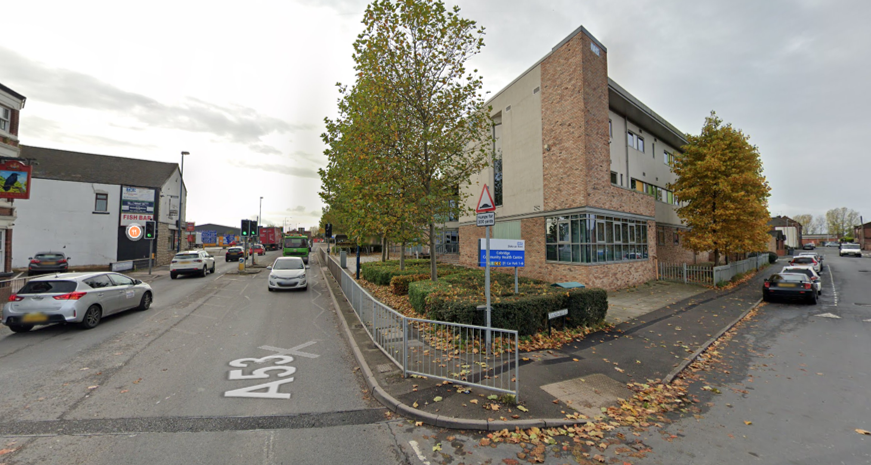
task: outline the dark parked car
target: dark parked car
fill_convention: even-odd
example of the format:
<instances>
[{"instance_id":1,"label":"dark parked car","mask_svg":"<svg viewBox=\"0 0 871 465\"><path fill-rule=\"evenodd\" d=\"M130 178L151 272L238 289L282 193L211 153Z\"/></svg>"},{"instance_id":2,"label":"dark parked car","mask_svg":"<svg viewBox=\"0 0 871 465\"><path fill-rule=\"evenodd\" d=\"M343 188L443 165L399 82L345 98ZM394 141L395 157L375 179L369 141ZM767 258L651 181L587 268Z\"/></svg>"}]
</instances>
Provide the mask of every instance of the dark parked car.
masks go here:
<instances>
[{"instance_id":1,"label":"dark parked car","mask_svg":"<svg viewBox=\"0 0 871 465\"><path fill-rule=\"evenodd\" d=\"M803 301L816 306L818 299L818 293L814 288L813 283L805 274L793 273L777 273L772 275L764 281L762 292L764 301L768 302L776 298L804 300Z\"/></svg>"},{"instance_id":2,"label":"dark parked car","mask_svg":"<svg viewBox=\"0 0 871 465\"><path fill-rule=\"evenodd\" d=\"M30 262L28 266L28 276L44 273L63 272L68 272L68 260L71 259L61 252L39 252L33 257L29 258Z\"/></svg>"},{"instance_id":3,"label":"dark parked car","mask_svg":"<svg viewBox=\"0 0 871 465\"><path fill-rule=\"evenodd\" d=\"M231 247L226 251L225 257L227 262L233 261L237 261L241 258L247 258L244 252L242 247Z\"/></svg>"},{"instance_id":4,"label":"dark parked car","mask_svg":"<svg viewBox=\"0 0 871 465\"><path fill-rule=\"evenodd\" d=\"M812 243L807 243L809 244L804 244L803 249L806 250L813 250L815 249L815 245Z\"/></svg>"}]
</instances>

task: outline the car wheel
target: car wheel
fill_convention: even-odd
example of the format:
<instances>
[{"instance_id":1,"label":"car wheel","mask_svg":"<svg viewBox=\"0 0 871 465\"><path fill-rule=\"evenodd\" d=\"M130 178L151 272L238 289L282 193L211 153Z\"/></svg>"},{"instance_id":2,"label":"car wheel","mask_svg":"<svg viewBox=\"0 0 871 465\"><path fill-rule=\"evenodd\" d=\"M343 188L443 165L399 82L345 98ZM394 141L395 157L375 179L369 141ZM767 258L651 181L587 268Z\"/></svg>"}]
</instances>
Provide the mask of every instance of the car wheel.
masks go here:
<instances>
[{"instance_id":1,"label":"car wheel","mask_svg":"<svg viewBox=\"0 0 871 465\"><path fill-rule=\"evenodd\" d=\"M172 273L172 271L170 275L171 279L177 279L178 276L177 273Z\"/></svg>"},{"instance_id":2,"label":"car wheel","mask_svg":"<svg viewBox=\"0 0 871 465\"><path fill-rule=\"evenodd\" d=\"M809 302L809 304L813 305L817 305L818 303L818 301L816 293L813 293L813 294Z\"/></svg>"},{"instance_id":3,"label":"car wheel","mask_svg":"<svg viewBox=\"0 0 871 465\"><path fill-rule=\"evenodd\" d=\"M214 274L215 272L215 264L213 264L209 271L210 271L210 273Z\"/></svg>"},{"instance_id":4,"label":"car wheel","mask_svg":"<svg viewBox=\"0 0 871 465\"><path fill-rule=\"evenodd\" d=\"M230 261L229 258L225 258L225 261L228 262Z\"/></svg>"},{"instance_id":5,"label":"car wheel","mask_svg":"<svg viewBox=\"0 0 871 465\"><path fill-rule=\"evenodd\" d=\"M201 272L201 277L206 277L208 273L208 270L206 266L204 266Z\"/></svg>"},{"instance_id":6,"label":"car wheel","mask_svg":"<svg viewBox=\"0 0 871 465\"><path fill-rule=\"evenodd\" d=\"M152 302L152 295L150 292L146 292L141 299L139 307L137 309L142 311L146 310L151 307L150 306Z\"/></svg>"},{"instance_id":7,"label":"car wheel","mask_svg":"<svg viewBox=\"0 0 871 465\"><path fill-rule=\"evenodd\" d=\"M769 302L771 301L770 297L766 294L763 294L762 299L765 302Z\"/></svg>"},{"instance_id":8,"label":"car wheel","mask_svg":"<svg viewBox=\"0 0 871 465\"><path fill-rule=\"evenodd\" d=\"M33 325L11 325L9 326L12 331L17 333L21 333L30 331L33 327Z\"/></svg>"},{"instance_id":9,"label":"car wheel","mask_svg":"<svg viewBox=\"0 0 871 465\"><path fill-rule=\"evenodd\" d=\"M102 314L101 308L97 305L91 305L84 314L82 322L80 324L81 328L86 329L91 329L95 327L100 323Z\"/></svg>"}]
</instances>

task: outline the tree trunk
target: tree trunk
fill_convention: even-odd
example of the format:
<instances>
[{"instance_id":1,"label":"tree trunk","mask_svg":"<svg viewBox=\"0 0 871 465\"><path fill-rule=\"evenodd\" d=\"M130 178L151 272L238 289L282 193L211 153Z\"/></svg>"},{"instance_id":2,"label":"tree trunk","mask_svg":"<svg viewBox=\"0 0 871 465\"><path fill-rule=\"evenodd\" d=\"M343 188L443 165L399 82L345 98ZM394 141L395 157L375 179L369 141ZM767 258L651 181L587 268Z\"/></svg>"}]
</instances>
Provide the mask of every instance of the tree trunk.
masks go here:
<instances>
[{"instance_id":1,"label":"tree trunk","mask_svg":"<svg viewBox=\"0 0 871 465\"><path fill-rule=\"evenodd\" d=\"M435 227L434 223L429 223L429 231L430 261L431 280L434 282L438 281L437 273L435 243Z\"/></svg>"},{"instance_id":2,"label":"tree trunk","mask_svg":"<svg viewBox=\"0 0 871 465\"><path fill-rule=\"evenodd\" d=\"M381 256L381 261L384 262L386 261L386 245L385 247L386 242L386 238L383 234L381 237L381 249L382 247Z\"/></svg>"},{"instance_id":3,"label":"tree trunk","mask_svg":"<svg viewBox=\"0 0 871 465\"><path fill-rule=\"evenodd\" d=\"M405 270L405 254L406 242L402 240L401 244L400 255L400 270L403 271Z\"/></svg>"},{"instance_id":4,"label":"tree trunk","mask_svg":"<svg viewBox=\"0 0 871 465\"><path fill-rule=\"evenodd\" d=\"M719 250L715 249L714 252L714 262L713 266L715 267L719 265L719 262L720 254Z\"/></svg>"}]
</instances>

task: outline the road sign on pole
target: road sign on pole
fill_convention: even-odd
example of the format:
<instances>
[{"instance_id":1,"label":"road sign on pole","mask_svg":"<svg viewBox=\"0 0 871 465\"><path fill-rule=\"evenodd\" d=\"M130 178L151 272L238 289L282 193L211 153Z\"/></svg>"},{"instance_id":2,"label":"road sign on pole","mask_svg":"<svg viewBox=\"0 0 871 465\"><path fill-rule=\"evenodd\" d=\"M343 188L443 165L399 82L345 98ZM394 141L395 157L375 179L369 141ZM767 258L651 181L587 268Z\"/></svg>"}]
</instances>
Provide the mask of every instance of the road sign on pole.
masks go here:
<instances>
[{"instance_id":1,"label":"road sign on pole","mask_svg":"<svg viewBox=\"0 0 871 465\"><path fill-rule=\"evenodd\" d=\"M483 187L476 209L476 213L492 212L496 210L495 204L490 194L488 186L485 184Z\"/></svg>"},{"instance_id":2,"label":"road sign on pole","mask_svg":"<svg viewBox=\"0 0 871 465\"><path fill-rule=\"evenodd\" d=\"M480 227L483 226L490 226L495 225L495 212L486 212L484 213L478 213L476 217L476 226Z\"/></svg>"}]
</instances>

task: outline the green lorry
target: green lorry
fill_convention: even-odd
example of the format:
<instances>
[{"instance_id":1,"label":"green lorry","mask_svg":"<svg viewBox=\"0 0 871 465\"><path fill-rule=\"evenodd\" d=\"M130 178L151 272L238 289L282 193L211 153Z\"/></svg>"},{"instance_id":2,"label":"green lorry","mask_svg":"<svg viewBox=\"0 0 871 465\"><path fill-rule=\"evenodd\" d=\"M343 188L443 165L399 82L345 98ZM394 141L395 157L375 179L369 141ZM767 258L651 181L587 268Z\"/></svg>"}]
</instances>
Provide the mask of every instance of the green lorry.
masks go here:
<instances>
[{"instance_id":1,"label":"green lorry","mask_svg":"<svg viewBox=\"0 0 871 465\"><path fill-rule=\"evenodd\" d=\"M307 237L302 235L294 235L290 234L283 237L283 256L291 256L303 258L304 263L308 264L309 253L311 249L309 241Z\"/></svg>"}]
</instances>

